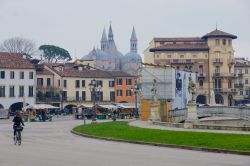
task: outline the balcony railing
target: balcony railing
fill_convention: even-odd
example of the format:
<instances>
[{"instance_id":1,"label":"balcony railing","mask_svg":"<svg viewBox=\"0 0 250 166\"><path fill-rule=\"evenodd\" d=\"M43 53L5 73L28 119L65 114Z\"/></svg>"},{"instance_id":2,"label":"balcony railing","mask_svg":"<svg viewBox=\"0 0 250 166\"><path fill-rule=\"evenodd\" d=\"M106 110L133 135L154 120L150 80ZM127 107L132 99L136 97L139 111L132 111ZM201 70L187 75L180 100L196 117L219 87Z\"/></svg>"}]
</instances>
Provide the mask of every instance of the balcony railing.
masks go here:
<instances>
[{"instance_id":1,"label":"balcony railing","mask_svg":"<svg viewBox=\"0 0 250 166\"><path fill-rule=\"evenodd\" d=\"M195 60L191 59L171 59L170 62L172 64L194 64Z\"/></svg>"},{"instance_id":2,"label":"balcony railing","mask_svg":"<svg viewBox=\"0 0 250 166\"><path fill-rule=\"evenodd\" d=\"M197 74L198 78L205 78L206 77L206 73L199 73Z\"/></svg>"},{"instance_id":3,"label":"balcony railing","mask_svg":"<svg viewBox=\"0 0 250 166\"><path fill-rule=\"evenodd\" d=\"M233 59L228 59L228 65L232 65L235 64L235 60Z\"/></svg>"},{"instance_id":4,"label":"balcony railing","mask_svg":"<svg viewBox=\"0 0 250 166\"><path fill-rule=\"evenodd\" d=\"M223 73L215 72L213 76L216 77L236 77L236 74L234 73Z\"/></svg>"},{"instance_id":5,"label":"balcony railing","mask_svg":"<svg viewBox=\"0 0 250 166\"><path fill-rule=\"evenodd\" d=\"M223 64L223 61L221 59L217 58L213 60L213 63L216 64Z\"/></svg>"},{"instance_id":6,"label":"balcony railing","mask_svg":"<svg viewBox=\"0 0 250 166\"><path fill-rule=\"evenodd\" d=\"M50 87L38 86L36 87L37 91L46 92L58 92L59 93L60 92L60 88Z\"/></svg>"},{"instance_id":7,"label":"balcony railing","mask_svg":"<svg viewBox=\"0 0 250 166\"><path fill-rule=\"evenodd\" d=\"M217 93L237 93L237 90L234 88L214 88L214 92Z\"/></svg>"},{"instance_id":8,"label":"balcony railing","mask_svg":"<svg viewBox=\"0 0 250 166\"><path fill-rule=\"evenodd\" d=\"M237 88L243 88L244 84L240 83L239 84L235 84L234 87Z\"/></svg>"},{"instance_id":9,"label":"balcony railing","mask_svg":"<svg viewBox=\"0 0 250 166\"><path fill-rule=\"evenodd\" d=\"M243 73L238 73L238 77L243 77Z\"/></svg>"}]
</instances>

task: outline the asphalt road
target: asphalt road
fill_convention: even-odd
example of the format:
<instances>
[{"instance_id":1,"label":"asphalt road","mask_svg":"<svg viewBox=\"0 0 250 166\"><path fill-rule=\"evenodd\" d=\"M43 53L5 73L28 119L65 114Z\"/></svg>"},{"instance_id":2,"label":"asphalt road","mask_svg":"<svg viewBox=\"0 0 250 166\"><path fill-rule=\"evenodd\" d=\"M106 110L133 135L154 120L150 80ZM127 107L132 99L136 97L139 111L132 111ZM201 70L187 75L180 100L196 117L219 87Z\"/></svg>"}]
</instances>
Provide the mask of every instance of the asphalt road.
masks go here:
<instances>
[{"instance_id":1,"label":"asphalt road","mask_svg":"<svg viewBox=\"0 0 250 166\"><path fill-rule=\"evenodd\" d=\"M245 156L195 151L161 147L115 142L86 138L74 135L70 133L71 128L84 122L68 118L60 119L51 122L41 122L26 123L26 125L23 133L23 141L21 146L13 146L12 125L10 120L0 120L0 166L250 166L250 156Z\"/></svg>"}]
</instances>

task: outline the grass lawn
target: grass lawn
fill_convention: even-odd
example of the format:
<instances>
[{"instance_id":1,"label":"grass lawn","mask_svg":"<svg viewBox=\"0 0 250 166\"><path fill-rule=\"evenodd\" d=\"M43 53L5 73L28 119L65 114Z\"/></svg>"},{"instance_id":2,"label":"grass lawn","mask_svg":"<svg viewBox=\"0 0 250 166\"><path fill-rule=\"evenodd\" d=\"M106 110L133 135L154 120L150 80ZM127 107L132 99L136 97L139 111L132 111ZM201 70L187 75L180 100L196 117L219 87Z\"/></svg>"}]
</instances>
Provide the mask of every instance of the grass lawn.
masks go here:
<instances>
[{"instance_id":1,"label":"grass lawn","mask_svg":"<svg viewBox=\"0 0 250 166\"><path fill-rule=\"evenodd\" d=\"M229 134L215 133L195 132L177 131L161 130L140 128L131 126L129 126L127 122L109 122L105 123L101 123L85 125L78 126L73 129L74 131L90 135L119 139L149 142L167 144L184 145L189 146L210 148L214 148L230 150L245 151L250 151L250 135Z\"/></svg>"}]
</instances>

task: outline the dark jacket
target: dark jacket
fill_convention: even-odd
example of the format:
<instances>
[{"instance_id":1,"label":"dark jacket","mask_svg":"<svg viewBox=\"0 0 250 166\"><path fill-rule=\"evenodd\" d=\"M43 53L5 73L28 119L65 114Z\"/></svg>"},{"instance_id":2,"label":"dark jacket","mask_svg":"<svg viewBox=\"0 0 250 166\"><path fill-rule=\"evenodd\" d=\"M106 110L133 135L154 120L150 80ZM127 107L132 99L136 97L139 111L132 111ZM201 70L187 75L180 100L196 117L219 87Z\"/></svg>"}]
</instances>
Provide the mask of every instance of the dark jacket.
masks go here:
<instances>
[{"instance_id":1,"label":"dark jacket","mask_svg":"<svg viewBox=\"0 0 250 166\"><path fill-rule=\"evenodd\" d=\"M13 120L15 126L20 126L22 123L23 127L24 125L22 118L20 117L15 116Z\"/></svg>"}]
</instances>

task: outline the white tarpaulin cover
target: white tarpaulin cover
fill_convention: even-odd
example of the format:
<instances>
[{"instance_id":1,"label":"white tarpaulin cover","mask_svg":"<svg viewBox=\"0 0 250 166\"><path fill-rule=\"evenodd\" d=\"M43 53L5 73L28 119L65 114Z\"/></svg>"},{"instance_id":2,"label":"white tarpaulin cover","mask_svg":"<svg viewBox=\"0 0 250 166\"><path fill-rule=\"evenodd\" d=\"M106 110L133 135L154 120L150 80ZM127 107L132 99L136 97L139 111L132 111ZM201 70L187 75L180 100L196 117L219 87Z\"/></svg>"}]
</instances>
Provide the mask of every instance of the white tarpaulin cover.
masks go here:
<instances>
[{"instance_id":1,"label":"white tarpaulin cover","mask_svg":"<svg viewBox=\"0 0 250 166\"><path fill-rule=\"evenodd\" d=\"M97 105L100 107L110 109L117 109L119 107L112 105Z\"/></svg>"},{"instance_id":2,"label":"white tarpaulin cover","mask_svg":"<svg viewBox=\"0 0 250 166\"><path fill-rule=\"evenodd\" d=\"M30 109L55 109L60 107L58 107L46 104L33 104L35 105L30 105L23 107L23 110Z\"/></svg>"},{"instance_id":3,"label":"white tarpaulin cover","mask_svg":"<svg viewBox=\"0 0 250 166\"><path fill-rule=\"evenodd\" d=\"M92 108L93 106L93 104L82 104L81 107L88 108Z\"/></svg>"},{"instance_id":4,"label":"white tarpaulin cover","mask_svg":"<svg viewBox=\"0 0 250 166\"><path fill-rule=\"evenodd\" d=\"M120 108L134 109L135 109L135 104L125 103L117 103L116 105ZM139 105L138 106L139 108Z\"/></svg>"}]
</instances>

